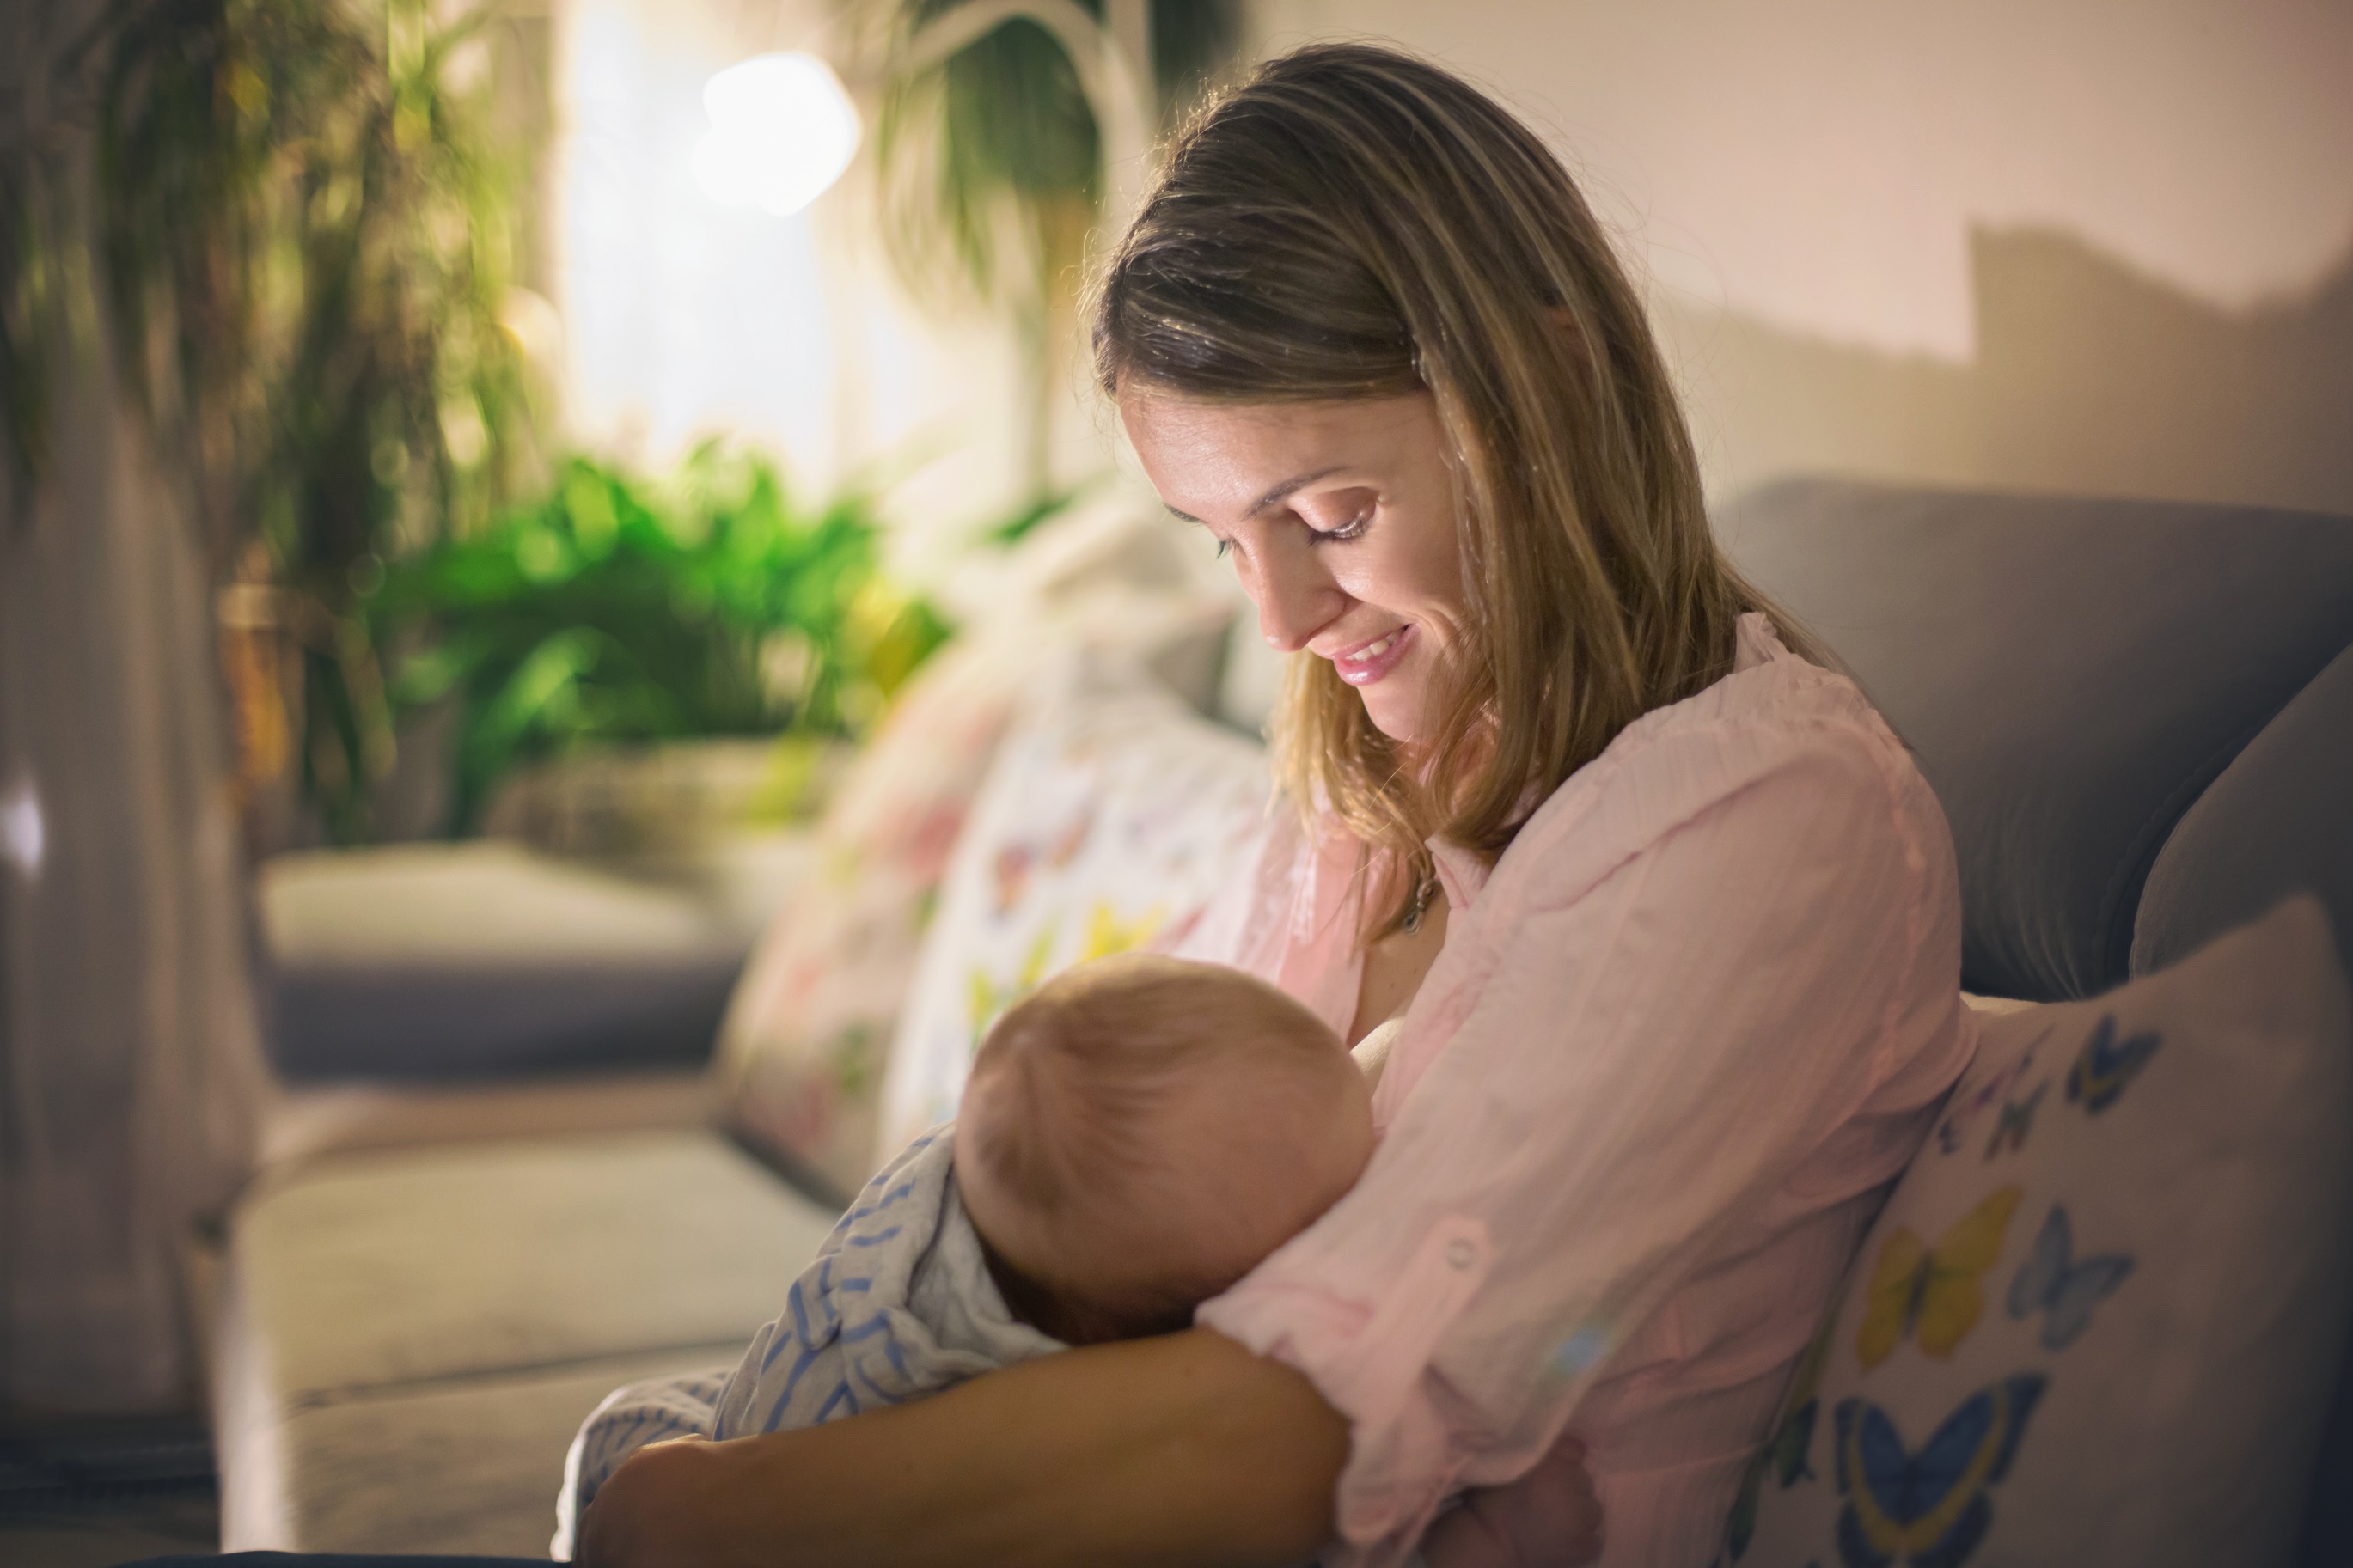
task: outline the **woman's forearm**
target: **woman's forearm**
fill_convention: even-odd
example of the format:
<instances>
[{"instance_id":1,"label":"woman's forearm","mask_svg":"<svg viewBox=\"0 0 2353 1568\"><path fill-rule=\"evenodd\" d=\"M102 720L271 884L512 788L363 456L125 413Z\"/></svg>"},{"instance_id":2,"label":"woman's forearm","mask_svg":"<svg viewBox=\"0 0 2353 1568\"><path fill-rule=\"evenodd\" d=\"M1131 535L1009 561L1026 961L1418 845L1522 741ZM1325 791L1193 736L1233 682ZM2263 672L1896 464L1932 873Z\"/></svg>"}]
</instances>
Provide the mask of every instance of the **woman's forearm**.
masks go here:
<instances>
[{"instance_id":1,"label":"woman's forearm","mask_svg":"<svg viewBox=\"0 0 2353 1568\"><path fill-rule=\"evenodd\" d=\"M1309 1557L1332 1533L1334 1488L1347 1454L1348 1426L1302 1375L1204 1329L1163 1338L1070 1351L984 1377L934 1398L807 1430L643 1450L606 1484L584 1523L581 1561L594 1568L788 1564L793 1568L969 1568L976 1563L1030 1568L1282 1563Z\"/></svg>"}]
</instances>

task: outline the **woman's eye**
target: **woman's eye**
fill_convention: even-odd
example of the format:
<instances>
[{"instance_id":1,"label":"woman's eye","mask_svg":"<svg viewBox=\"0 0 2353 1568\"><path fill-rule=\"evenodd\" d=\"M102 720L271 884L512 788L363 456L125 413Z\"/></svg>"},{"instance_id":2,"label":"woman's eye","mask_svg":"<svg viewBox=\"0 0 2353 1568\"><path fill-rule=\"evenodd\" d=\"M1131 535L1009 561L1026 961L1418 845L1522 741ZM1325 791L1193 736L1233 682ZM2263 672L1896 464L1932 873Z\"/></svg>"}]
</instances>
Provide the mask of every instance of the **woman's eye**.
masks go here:
<instances>
[{"instance_id":1,"label":"woman's eye","mask_svg":"<svg viewBox=\"0 0 2353 1568\"><path fill-rule=\"evenodd\" d=\"M1346 522L1335 528L1321 529L1311 527L1310 531L1315 542L1345 542L1360 537L1369 527L1373 508L1367 507Z\"/></svg>"},{"instance_id":2,"label":"woman's eye","mask_svg":"<svg viewBox=\"0 0 2353 1568\"><path fill-rule=\"evenodd\" d=\"M1220 560L1226 559L1231 550L1231 543L1229 540L1220 538L1216 541L1215 558Z\"/></svg>"}]
</instances>

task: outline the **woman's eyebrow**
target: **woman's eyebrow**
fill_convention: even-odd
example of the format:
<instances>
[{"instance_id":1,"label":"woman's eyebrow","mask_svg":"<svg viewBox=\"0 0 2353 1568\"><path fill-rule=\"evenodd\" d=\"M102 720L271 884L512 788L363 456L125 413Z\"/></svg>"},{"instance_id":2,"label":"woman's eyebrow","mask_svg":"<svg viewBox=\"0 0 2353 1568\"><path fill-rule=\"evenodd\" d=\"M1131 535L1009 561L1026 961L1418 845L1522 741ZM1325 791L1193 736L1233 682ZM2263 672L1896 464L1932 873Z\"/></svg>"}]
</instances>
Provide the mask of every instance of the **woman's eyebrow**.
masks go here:
<instances>
[{"instance_id":1,"label":"woman's eyebrow","mask_svg":"<svg viewBox=\"0 0 2353 1568\"><path fill-rule=\"evenodd\" d=\"M1341 471L1344 465L1334 465L1320 470L1293 477L1271 488L1256 500L1243 514L1244 519L1252 518L1286 499L1302 488Z\"/></svg>"},{"instance_id":2,"label":"woman's eyebrow","mask_svg":"<svg viewBox=\"0 0 2353 1568\"><path fill-rule=\"evenodd\" d=\"M1265 492L1241 514L1244 520L1250 519L1279 503L1306 486L1341 471L1346 465L1335 465L1319 470L1296 476L1281 482ZM1208 526L1205 521L1164 501L1164 507L1173 516L1184 521Z\"/></svg>"}]
</instances>

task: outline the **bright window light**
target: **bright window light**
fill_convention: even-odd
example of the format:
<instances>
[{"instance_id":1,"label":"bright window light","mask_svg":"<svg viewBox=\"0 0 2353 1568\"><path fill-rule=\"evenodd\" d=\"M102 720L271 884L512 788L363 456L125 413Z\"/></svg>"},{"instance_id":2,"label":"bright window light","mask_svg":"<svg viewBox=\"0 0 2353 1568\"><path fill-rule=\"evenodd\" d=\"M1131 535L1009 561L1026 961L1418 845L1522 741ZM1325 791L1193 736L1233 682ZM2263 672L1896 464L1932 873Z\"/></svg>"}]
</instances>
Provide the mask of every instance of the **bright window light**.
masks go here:
<instances>
[{"instance_id":1,"label":"bright window light","mask_svg":"<svg viewBox=\"0 0 2353 1568\"><path fill-rule=\"evenodd\" d=\"M703 89L703 103L714 128L693 151L692 170L699 187L715 201L731 205L754 205L781 217L801 210L830 186L846 171L861 135L858 113L832 68L814 56L797 52L764 55L742 61L714 75Z\"/></svg>"}]
</instances>

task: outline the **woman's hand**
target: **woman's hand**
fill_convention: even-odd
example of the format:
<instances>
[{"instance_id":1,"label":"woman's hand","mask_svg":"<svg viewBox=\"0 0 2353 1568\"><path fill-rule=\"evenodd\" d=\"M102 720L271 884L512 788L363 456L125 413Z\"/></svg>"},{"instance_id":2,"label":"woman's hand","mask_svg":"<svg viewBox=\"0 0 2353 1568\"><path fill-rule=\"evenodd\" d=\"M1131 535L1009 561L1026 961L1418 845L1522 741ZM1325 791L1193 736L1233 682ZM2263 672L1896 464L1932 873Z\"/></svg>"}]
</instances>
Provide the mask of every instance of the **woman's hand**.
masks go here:
<instances>
[{"instance_id":1,"label":"woman's hand","mask_svg":"<svg viewBox=\"0 0 2353 1568\"><path fill-rule=\"evenodd\" d=\"M1301 1374L1205 1329L1159 1338L1071 1350L989 1374L934 1397L814 1428L723 1441L655 1445L630 1458L604 1484L581 1523L579 1561L590 1568L749 1568L786 1558L801 1568L1192 1568L1202 1563L1282 1565L1309 1557L1332 1536L1335 1486L1348 1452L1348 1425Z\"/></svg>"},{"instance_id":2,"label":"woman's hand","mask_svg":"<svg viewBox=\"0 0 2353 1568\"><path fill-rule=\"evenodd\" d=\"M1586 1447L1574 1437L1564 1437L1525 1475L1505 1487L1475 1489L1466 1494L1461 1505L1442 1515L1424 1535L1419 1551L1429 1568L1579 1568L1597 1560L1602 1545L1600 1509L1585 1463Z\"/></svg>"}]
</instances>

